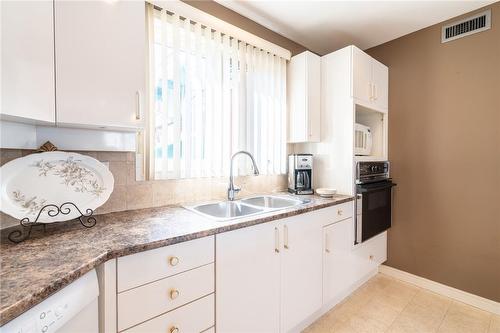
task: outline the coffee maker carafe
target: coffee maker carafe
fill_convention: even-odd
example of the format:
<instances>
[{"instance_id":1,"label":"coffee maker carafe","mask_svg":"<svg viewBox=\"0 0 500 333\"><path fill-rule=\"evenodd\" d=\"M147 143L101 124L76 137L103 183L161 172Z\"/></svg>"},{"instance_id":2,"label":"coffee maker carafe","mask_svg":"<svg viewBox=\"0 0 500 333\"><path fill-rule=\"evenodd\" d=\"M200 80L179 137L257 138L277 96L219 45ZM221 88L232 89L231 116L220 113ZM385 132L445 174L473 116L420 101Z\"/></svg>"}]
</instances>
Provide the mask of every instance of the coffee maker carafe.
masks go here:
<instances>
[{"instance_id":1,"label":"coffee maker carafe","mask_svg":"<svg viewBox=\"0 0 500 333\"><path fill-rule=\"evenodd\" d=\"M312 176L313 158L312 154L293 154L288 156L288 192L295 194L313 194L314 192L312 188Z\"/></svg>"}]
</instances>

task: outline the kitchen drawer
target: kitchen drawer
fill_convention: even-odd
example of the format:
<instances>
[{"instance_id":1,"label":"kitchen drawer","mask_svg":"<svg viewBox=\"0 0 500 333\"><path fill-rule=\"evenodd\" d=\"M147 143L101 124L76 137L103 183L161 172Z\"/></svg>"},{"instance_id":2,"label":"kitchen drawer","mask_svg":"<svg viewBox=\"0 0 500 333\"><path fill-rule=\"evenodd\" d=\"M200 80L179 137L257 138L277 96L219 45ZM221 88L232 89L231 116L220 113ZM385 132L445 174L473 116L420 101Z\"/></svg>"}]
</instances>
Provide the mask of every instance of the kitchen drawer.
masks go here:
<instances>
[{"instance_id":1,"label":"kitchen drawer","mask_svg":"<svg viewBox=\"0 0 500 333\"><path fill-rule=\"evenodd\" d=\"M360 244L356 245L353 251L353 255L354 259L353 266L357 272L356 275L362 277L369 273L380 266L379 265L387 260L387 231L386 231Z\"/></svg>"},{"instance_id":2,"label":"kitchen drawer","mask_svg":"<svg viewBox=\"0 0 500 333\"><path fill-rule=\"evenodd\" d=\"M214 262L214 236L210 236L202 238L135 254L119 258L117 261L117 288L118 292L126 290L179 273L204 265Z\"/></svg>"},{"instance_id":3,"label":"kitchen drawer","mask_svg":"<svg viewBox=\"0 0 500 333\"><path fill-rule=\"evenodd\" d=\"M334 206L319 210L323 215L322 219L323 221L323 226L324 226L352 217L353 215L354 206L352 201L340 204Z\"/></svg>"},{"instance_id":4,"label":"kitchen drawer","mask_svg":"<svg viewBox=\"0 0 500 333\"><path fill-rule=\"evenodd\" d=\"M119 293L117 302L118 310L118 330L120 331L147 320L214 292L214 264L213 263L191 270L163 279L129 290Z\"/></svg>"},{"instance_id":5,"label":"kitchen drawer","mask_svg":"<svg viewBox=\"0 0 500 333\"><path fill-rule=\"evenodd\" d=\"M208 332L209 328L213 328L215 317L214 306L215 298L213 293L207 296L162 315L127 330L124 332L131 333L167 333L174 332L185 333L183 332L191 333Z\"/></svg>"}]
</instances>

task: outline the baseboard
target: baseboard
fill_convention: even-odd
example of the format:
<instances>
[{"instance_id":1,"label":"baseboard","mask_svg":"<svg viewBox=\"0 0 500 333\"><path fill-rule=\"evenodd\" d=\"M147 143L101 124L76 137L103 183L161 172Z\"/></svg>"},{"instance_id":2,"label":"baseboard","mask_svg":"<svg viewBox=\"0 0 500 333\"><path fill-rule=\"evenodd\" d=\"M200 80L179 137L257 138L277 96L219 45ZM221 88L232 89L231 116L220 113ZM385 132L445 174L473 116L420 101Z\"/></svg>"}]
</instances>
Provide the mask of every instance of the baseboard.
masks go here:
<instances>
[{"instance_id":1,"label":"baseboard","mask_svg":"<svg viewBox=\"0 0 500 333\"><path fill-rule=\"evenodd\" d=\"M500 303L448 286L407 272L384 265L380 265L379 268L379 272L395 278L415 285L433 292L453 299L478 308L487 311L500 315Z\"/></svg>"}]
</instances>

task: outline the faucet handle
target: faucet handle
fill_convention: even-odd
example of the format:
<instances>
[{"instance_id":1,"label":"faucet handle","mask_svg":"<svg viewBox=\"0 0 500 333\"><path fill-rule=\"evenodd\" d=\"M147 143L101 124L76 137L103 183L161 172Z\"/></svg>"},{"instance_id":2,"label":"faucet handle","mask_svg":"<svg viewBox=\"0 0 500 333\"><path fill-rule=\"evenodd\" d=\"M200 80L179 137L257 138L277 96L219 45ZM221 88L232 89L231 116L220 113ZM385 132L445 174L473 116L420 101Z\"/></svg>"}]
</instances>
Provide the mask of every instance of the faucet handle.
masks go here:
<instances>
[{"instance_id":1,"label":"faucet handle","mask_svg":"<svg viewBox=\"0 0 500 333\"><path fill-rule=\"evenodd\" d=\"M234 192L237 193L241 191L241 188L237 186L234 186Z\"/></svg>"}]
</instances>

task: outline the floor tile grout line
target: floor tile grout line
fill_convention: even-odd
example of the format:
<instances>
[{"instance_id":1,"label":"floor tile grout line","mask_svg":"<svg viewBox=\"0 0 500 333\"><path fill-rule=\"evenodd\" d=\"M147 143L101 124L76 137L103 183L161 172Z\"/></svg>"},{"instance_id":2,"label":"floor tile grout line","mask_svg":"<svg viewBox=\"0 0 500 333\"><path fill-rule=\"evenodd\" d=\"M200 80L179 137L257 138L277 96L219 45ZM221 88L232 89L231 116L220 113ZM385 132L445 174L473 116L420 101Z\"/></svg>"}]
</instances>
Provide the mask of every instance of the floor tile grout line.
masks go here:
<instances>
[{"instance_id":1,"label":"floor tile grout line","mask_svg":"<svg viewBox=\"0 0 500 333\"><path fill-rule=\"evenodd\" d=\"M438 327L437 328L436 332L439 332L440 329L443 324L450 309L453 303L453 300L450 300L449 304L443 317L441 320L441 321Z\"/></svg>"},{"instance_id":2,"label":"floor tile grout line","mask_svg":"<svg viewBox=\"0 0 500 333\"><path fill-rule=\"evenodd\" d=\"M355 302L356 306L345 313L346 320L340 321L348 326L346 327L342 324L338 328L352 328L357 327L357 322L350 323L351 319L356 317L359 313L359 309L374 299L381 295L390 295L390 293L383 293L394 283L403 282L403 286L407 284L403 281L382 275L385 278L389 278L390 283L383 282L370 284L369 287L364 284L328 311L329 312L336 308L340 305L346 303L364 286L369 288L365 290L369 292L359 294L366 299L357 299ZM381 332L387 333L396 327L395 322L401 318L406 310L413 304L425 307L424 303L414 303L421 292L433 294L436 293L409 283L410 287L414 287L414 293L408 299L390 322L386 320L382 321L375 317L369 315L370 319L374 320L372 329L376 328L379 324L385 325L379 328ZM433 326L431 332L436 333L443 329L447 319L449 317L454 304L462 304L468 307L468 305L448 297L437 294L442 298L447 300L446 306L442 307L443 313L441 318ZM333 321L326 320L322 330L319 326L315 329L308 331L310 333L328 332L332 333L337 330L335 323L338 322L338 318ZM493 322L496 318L493 313L486 311L480 311L488 313L488 317L483 318L484 322L481 326L482 331L486 333L492 333ZM326 312L321 318L333 320L335 316L329 318ZM363 305L359 308L359 300L364 300ZM397 309L388 303L387 305L393 309ZM320 318L312 324L319 323Z\"/></svg>"},{"instance_id":3,"label":"floor tile grout line","mask_svg":"<svg viewBox=\"0 0 500 333\"><path fill-rule=\"evenodd\" d=\"M492 332L492 328L491 330L493 324L494 316L494 314L490 314L490 318L488 327L486 332L488 333Z\"/></svg>"},{"instance_id":4,"label":"floor tile grout line","mask_svg":"<svg viewBox=\"0 0 500 333\"><path fill-rule=\"evenodd\" d=\"M383 332L387 332L392 326L397 319L398 318L399 318L405 309L406 309L416 296L417 294L422 288L418 287L416 287L417 289L417 291L411 298L403 308L393 320L386 330Z\"/></svg>"}]
</instances>

